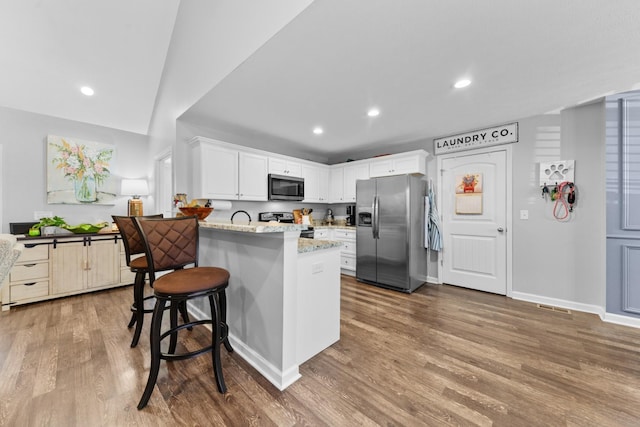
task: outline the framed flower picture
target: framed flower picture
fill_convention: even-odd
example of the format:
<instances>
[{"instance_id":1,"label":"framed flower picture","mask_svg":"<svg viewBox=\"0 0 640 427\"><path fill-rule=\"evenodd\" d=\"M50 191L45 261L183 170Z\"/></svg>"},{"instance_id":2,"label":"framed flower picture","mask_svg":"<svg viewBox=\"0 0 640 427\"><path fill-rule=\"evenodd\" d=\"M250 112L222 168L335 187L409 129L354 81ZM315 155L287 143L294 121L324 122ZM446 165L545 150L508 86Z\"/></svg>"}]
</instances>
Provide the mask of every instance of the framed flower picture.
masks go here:
<instances>
[{"instance_id":1,"label":"framed flower picture","mask_svg":"<svg viewBox=\"0 0 640 427\"><path fill-rule=\"evenodd\" d=\"M116 192L116 183L112 173L115 156L115 146L96 142L91 142L57 136L49 135L47 139L47 201L51 204L102 204L111 205L115 204Z\"/></svg>"}]
</instances>

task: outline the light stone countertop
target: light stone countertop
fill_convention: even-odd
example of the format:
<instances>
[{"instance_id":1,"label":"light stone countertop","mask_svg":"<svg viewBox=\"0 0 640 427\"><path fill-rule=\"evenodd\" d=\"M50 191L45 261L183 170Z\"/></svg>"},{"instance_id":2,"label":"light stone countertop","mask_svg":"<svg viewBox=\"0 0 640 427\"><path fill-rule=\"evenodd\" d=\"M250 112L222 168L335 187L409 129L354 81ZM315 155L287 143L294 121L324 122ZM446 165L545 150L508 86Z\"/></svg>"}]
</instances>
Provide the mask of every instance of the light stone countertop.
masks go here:
<instances>
[{"instance_id":1,"label":"light stone countertop","mask_svg":"<svg viewBox=\"0 0 640 427\"><path fill-rule=\"evenodd\" d=\"M299 231L307 229L307 225L272 222L263 222L253 221L249 223L241 223L233 224L229 221L222 221L218 220L216 221L200 221L199 223L202 228L208 228L222 230L235 231L251 233L269 233L278 232Z\"/></svg>"},{"instance_id":2,"label":"light stone countertop","mask_svg":"<svg viewBox=\"0 0 640 427\"><path fill-rule=\"evenodd\" d=\"M326 249L342 246L342 242L336 241L323 240L319 240L307 238L300 238L298 241L298 253L304 253L313 252Z\"/></svg>"},{"instance_id":3,"label":"light stone countertop","mask_svg":"<svg viewBox=\"0 0 640 427\"><path fill-rule=\"evenodd\" d=\"M357 226L343 225L320 225L318 226L314 226L314 229L338 229L355 230Z\"/></svg>"},{"instance_id":4,"label":"light stone countertop","mask_svg":"<svg viewBox=\"0 0 640 427\"><path fill-rule=\"evenodd\" d=\"M248 223L232 224L228 221L200 221L200 227L205 228L252 233L270 233L296 231L307 229L307 225L272 222L252 222ZM342 246L342 242L336 241L309 239L311 238L298 238L298 253L307 253ZM334 227L331 228L346 228L344 227Z\"/></svg>"}]
</instances>

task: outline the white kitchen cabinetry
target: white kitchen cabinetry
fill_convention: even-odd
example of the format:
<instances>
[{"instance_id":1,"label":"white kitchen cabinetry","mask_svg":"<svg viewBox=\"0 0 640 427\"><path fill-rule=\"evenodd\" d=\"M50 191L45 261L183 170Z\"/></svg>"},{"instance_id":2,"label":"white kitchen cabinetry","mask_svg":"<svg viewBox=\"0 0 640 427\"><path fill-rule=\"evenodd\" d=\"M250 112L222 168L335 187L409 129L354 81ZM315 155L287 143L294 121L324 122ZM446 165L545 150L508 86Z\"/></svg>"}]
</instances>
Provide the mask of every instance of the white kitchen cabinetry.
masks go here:
<instances>
[{"instance_id":1,"label":"white kitchen cabinetry","mask_svg":"<svg viewBox=\"0 0 640 427\"><path fill-rule=\"evenodd\" d=\"M356 199L356 181L360 179L403 174L426 174L426 151L418 150L329 166L232 144L198 136L191 139L193 179L191 198L206 199L268 201L267 177L268 173L296 177L305 178L305 202L314 203L354 203Z\"/></svg>"},{"instance_id":2,"label":"white kitchen cabinetry","mask_svg":"<svg viewBox=\"0 0 640 427\"><path fill-rule=\"evenodd\" d=\"M234 200L238 200L238 159L239 151L202 142L201 142L194 145L192 152L193 183L192 184L193 198L204 199L211 199Z\"/></svg>"},{"instance_id":3,"label":"white kitchen cabinetry","mask_svg":"<svg viewBox=\"0 0 640 427\"><path fill-rule=\"evenodd\" d=\"M239 189L238 200L266 201L268 198L267 172L268 159L266 156L245 152L239 152L239 172L238 176L239 184Z\"/></svg>"},{"instance_id":4,"label":"white kitchen cabinetry","mask_svg":"<svg viewBox=\"0 0 640 427\"><path fill-rule=\"evenodd\" d=\"M296 177L302 177L302 164L297 162L282 158L269 157L269 174L275 174Z\"/></svg>"},{"instance_id":5,"label":"white kitchen cabinetry","mask_svg":"<svg viewBox=\"0 0 640 427\"><path fill-rule=\"evenodd\" d=\"M235 149L229 144L201 138L194 138L192 153L193 180L192 185L193 190L192 198L202 199L266 201L268 197L267 190L267 179L268 157L257 153Z\"/></svg>"},{"instance_id":6,"label":"white kitchen cabinetry","mask_svg":"<svg viewBox=\"0 0 640 427\"><path fill-rule=\"evenodd\" d=\"M370 179L369 170L369 162L359 163L352 165L349 164L344 166L344 202L351 203L356 202L356 181L362 179Z\"/></svg>"},{"instance_id":7,"label":"white kitchen cabinetry","mask_svg":"<svg viewBox=\"0 0 640 427\"><path fill-rule=\"evenodd\" d=\"M73 293L93 288L106 287L120 282L120 248L114 239L102 240L91 240L85 238L83 242L65 243L56 245L50 249L52 268L51 293L57 295Z\"/></svg>"},{"instance_id":8,"label":"white kitchen cabinetry","mask_svg":"<svg viewBox=\"0 0 640 427\"><path fill-rule=\"evenodd\" d=\"M329 200L329 167L319 165L303 164L302 167L302 177L304 178L305 194L304 202L315 203L327 203Z\"/></svg>"},{"instance_id":9,"label":"white kitchen cabinetry","mask_svg":"<svg viewBox=\"0 0 640 427\"><path fill-rule=\"evenodd\" d=\"M339 228L333 230L333 240L340 241L342 242L341 255L341 272L348 275L355 276L356 266L356 229L345 229Z\"/></svg>"},{"instance_id":10,"label":"white kitchen cabinetry","mask_svg":"<svg viewBox=\"0 0 640 427\"><path fill-rule=\"evenodd\" d=\"M330 169L329 188L329 203L344 203L344 166L334 166Z\"/></svg>"},{"instance_id":11,"label":"white kitchen cabinetry","mask_svg":"<svg viewBox=\"0 0 640 427\"><path fill-rule=\"evenodd\" d=\"M370 160L369 166L370 168L370 177L377 177L406 174L417 174L426 175L426 161L427 153L423 149L410 152L385 156Z\"/></svg>"},{"instance_id":12,"label":"white kitchen cabinetry","mask_svg":"<svg viewBox=\"0 0 640 427\"><path fill-rule=\"evenodd\" d=\"M356 266L356 232L355 228L334 228L314 227L314 239L323 240L331 240L340 241L342 245L340 253L340 257L341 273L346 275L355 276Z\"/></svg>"}]
</instances>

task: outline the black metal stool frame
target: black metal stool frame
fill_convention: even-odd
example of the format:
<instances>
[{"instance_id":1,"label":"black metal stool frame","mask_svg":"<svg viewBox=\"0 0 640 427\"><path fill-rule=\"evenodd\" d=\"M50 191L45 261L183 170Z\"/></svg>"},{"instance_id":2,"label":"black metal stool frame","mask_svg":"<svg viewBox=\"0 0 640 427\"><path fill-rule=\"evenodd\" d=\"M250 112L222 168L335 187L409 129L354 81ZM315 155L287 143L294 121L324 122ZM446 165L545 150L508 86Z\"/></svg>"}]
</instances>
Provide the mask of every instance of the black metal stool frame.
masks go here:
<instances>
[{"instance_id":1,"label":"black metal stool frame","mask_svg":"<svg viewBox=\"0 0 640 427\"><path fill-rule=\"evenodd\" d=\"M154 288L156 302L153 313L150 335L151 364L147 384L137 408L142 409L147 405L157 381L161 360L173 361L187 359L211 351L214 373L219 393L226 393L226 387L223 376L220 355L220 345L223 344L229 353L234 351L228 340L228 327L226 323L226 294L225 290L228 285L228 280L215 287L197 292L175 293L166 293ZM212 324L212 344L190 352L176 354L178 332L183 329L202 324ZM185 306L188 300L202 297L208 297L212 318L208 319L191 321L178 326L178 310ZM194 268L198 268L197 256L198 246L197 217L183 217L179 218L148 220L142 219L143 223L138 219L134 220L145 244L145 249L149 263L149 275L152 285L155 280L156 270L152 251L148 237L144 230L144 221L151 222L173 220L190 220L195 222L196 229L195 238L195 257L191 260ZM170 320L170 329L164 332L161 331L163 314L167 306L169 302ZM161 341L168 337L170 338L168 350L165 354L161 350ZM174 272L168 274L178 274L182 271L189 275L188 269L182 269L185 265L176 265Z\"/></svg>"}]
</instances>

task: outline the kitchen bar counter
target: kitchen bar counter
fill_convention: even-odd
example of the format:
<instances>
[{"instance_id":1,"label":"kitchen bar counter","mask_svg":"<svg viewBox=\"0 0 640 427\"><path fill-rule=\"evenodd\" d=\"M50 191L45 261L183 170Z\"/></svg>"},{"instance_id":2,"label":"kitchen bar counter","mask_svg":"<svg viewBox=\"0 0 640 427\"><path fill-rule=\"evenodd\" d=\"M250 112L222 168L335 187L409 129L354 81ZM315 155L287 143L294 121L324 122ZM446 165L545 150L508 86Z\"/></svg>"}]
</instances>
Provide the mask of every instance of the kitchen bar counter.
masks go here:
<instances>
[{"instance_id":1,"label":"kitchen bar counter","mask_svg":"<svg viewBox=\"0 0 640 427\"><path fill-rule=\"evenodd\" d=\"M223 267L231 273L227 291L227 322L229 326L229 339L236 352L279 389L283 390L300 378L299 365L340 339L340 243L336 242L299 238L300 231L304 226L296 224L253 223L246 225L203 221L200 230L199 265ZM206 316L209 310L204 301L197 300L189 306L195 317ZM280 226L286 231L276 231Z\"/></svg>"},{"instance_id":2,"label":"kitchen bar counter","mask_svg":"<svg viewBox=\"0 0 640 427\"><path fill-rule=\"evenodd\" d=\"M200 227L222 230L252 233L277 233L293 231L299 231L308 229L306 225L286 223L270 222L251 222L247 224L239 223L233 224L229 221L221 221L200 221Z\"/></svg>"}]
</instances>

